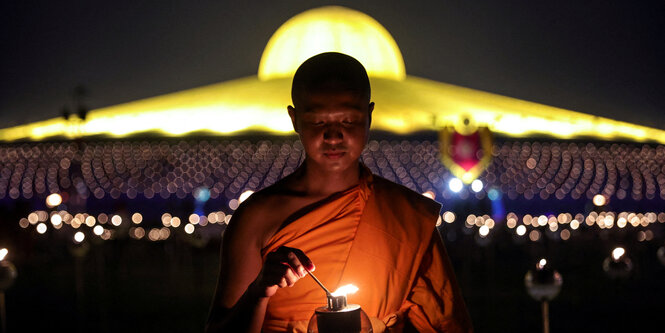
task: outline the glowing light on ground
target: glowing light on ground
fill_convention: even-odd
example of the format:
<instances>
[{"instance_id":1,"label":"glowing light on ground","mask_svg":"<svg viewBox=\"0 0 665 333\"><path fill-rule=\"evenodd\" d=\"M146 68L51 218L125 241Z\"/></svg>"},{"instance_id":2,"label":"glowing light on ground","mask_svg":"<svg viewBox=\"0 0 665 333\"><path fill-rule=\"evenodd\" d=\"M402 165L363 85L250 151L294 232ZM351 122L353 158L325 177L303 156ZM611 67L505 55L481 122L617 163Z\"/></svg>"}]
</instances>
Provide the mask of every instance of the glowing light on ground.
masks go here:
<instances>
[{"instance_id":1,"label":"glowing light on ground","mask_svg":"<svg viewBox=\"0 0 665 333\"><path fill-rule=\"evenodd\" d=\"M95 225L96 221L94 217L95 216L87 216L84 221L85 224L89 227L93 227Z\"/></svg>"},{"instance_id":2,"label":"glowing light on ground","mask_svg":"<svg viewBox=\"0 0 665 333\"><path fill-rule=\"evenodd\" d=\"M541 233L537 230L531 230L533 231L529 232L529 239L534 242L539 240L541 236Z\"/></svg>"},{"instance_id":3,"label":"glowing light on ground","mask_svg":"<svg viewBox=\"0 0 665 333\"><path fill-rule=\"evenodd\" d=\"M592 200L594 205L597 206L604 206L606 203L606 197L600 194L598 194L594 196Z\"/></svg>"},{"instance_id":4,"label":"glowing light on ground","mask_svg":"<svg viewBox=\"0 0 665 333\"><path fill-rule=\"evenodd\" d=\"M570 231L566 229L565 229L561 231L560 236L563 241L564 239L564 241L569 239L571 235Z\"/></svg>"},{"instance_id":5,"label":"glowing light on ground","mask_svg":"<svg viewBox=\"0 0 665 333\"><path fill-rule=\"evenodd\" d=\"M141 214L137 212L138 213L134 213L131 218L132 222L136 224L140 224L142 222L143 218Z\"/></svg>"},{"instance_id":6,"label":"glowing light on ground","mask_svg":"<svg viewBox=\"0 0 665 333\"><path fill-rule=\"evenodd\" d=\"M6 248L2 248L1 250L0 248L0 261L4 260L8 253L8 250Z\"/></svg>"},{"instance_id":7,"label":"glowing light on ground","mask_svg":"<svg viewBox=\"0 0 665 333\"><path fill-rule=\"evenodd\" d=\"M98 236L102 235L104 230L104 228L100 225L96 225L93 229L93 233Z\"/></svg>"},{"instance_id":8,"label":"glowing light on ground","mask_svg":"<svg viewBox=\"0 0 665 333\"><path fill-rule=\"evenodd\" d=\"M62 198L60 194L56 193L53 193L46 197L46 203L48 207L55 207L61 204L62 202Z\"/></svg>"},{"instance_id":9,"label":"glowing light on ground","mask_svg":"<svg viewBox=\"0 0 665 333\"><path fill-rule=\"evenodd\" d=\"M115 226L119 226L122 222L122 218L118 215L114 215L111 219L111 224L113 224Z\"/></svg>"},{"instance_id":10,"label":"glowing light on ground","mask_svg":"<svg viewBox=\"0 0 665 333\"><path fill-rule=\"evenodd\" d=\"M463 181L457 178L453 178L449 181L448 185L450 190L453 192L457 193L461 191L463 187Z\"/></svg>"},{"instance_id":11,"label":"glowing light on ground","mask_svg":"<svg viewBox=\"0 0 665 333\"><path fill-rule=\"evenodd\" d=\"M51 216L51 223L55 226L61 225L62 223L62 216L58 214L53 214L55 215Z\"/></svg>"},{"instance_id":12,"label":"glowing light on ground","mask_svg":"<svg viewBox=\"0 0 665 333\"><path fill-rule=\"evenodd\" d=\"M81 243L85 238L85 234L83 232L79 231L74 234L74 241L77 243Z\"/></svg>"},{"instance_id":13,"label":"glowing light on ground","mask_svg":"<svg viewBox=\"0 0 665 333\"><path fill-rule=\"evenodd\" d=\"M454 222L456 217L454 213L449 211L445 211L443 215L443 220L447 223L452 223Z\"/></svg>"},{"instance_id":14,"label":"glowing light on ground","mask_svg":"<svg viewBox=\"0 0 665 333\"><path fill-rule=\"evenodd\" d=\"M484 225L479 228L479 234L481 237L485 237L489 234L490 228L486 225Z\"/></svg>"},{"instance_id":15,"label":"glowing light on ground","mask_svg":"<svg viewBox=\"0 0 665 333\"><path fill-rule=\"evenodd\" d=\"M570 225L571 229L575 230L579 228L579 226L580 222L578 220L574 220L572 221L571 221Z\"/></svg>"},{"instance_id":16,"label":"glowing light on ground","mask_svg":"<svg viewBox=\"0 0 665 333\"><path fill-rule=\"evenodd\" d=\"M477 179L475 179L471 184L471 189L475 192L480 192L483 188L483 184L481 180Z\"/></svg>"},{"instance_id":17,"label":"glowing light on ground","mask_svg":"<svg viewBox=\"0 0 665 333\"><path fill-rule=\"evenodd\" d=\"M163 213L161 217L162 224L167 227L171 225L173 217L168 213Z\"/></svg>"}]
</instances>

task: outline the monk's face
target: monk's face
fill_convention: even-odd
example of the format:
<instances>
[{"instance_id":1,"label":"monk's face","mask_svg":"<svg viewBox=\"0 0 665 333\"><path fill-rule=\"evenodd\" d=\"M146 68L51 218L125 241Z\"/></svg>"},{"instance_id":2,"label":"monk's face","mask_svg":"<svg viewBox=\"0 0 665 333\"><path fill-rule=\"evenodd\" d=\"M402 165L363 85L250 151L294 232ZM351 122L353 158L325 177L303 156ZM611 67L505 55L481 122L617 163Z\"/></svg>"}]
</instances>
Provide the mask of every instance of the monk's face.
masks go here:
<instances>
[{"instance_id":1,"label":"monk's face","mask_svg":"<svg viewBox=\"0 0 665 333\"><path fill-rule=\"evenodd\" d=\"M369 130L374 103L368 103L367 97L357 93L348 91L338 91L336 92L320 92L303 94L296 102L295 108L289 106L289 113L295 130L298 134L306 152L308 167L316 167L328 172L341 172L357 166L358 160L368 140Z\"/></svg>"}]
</instances>

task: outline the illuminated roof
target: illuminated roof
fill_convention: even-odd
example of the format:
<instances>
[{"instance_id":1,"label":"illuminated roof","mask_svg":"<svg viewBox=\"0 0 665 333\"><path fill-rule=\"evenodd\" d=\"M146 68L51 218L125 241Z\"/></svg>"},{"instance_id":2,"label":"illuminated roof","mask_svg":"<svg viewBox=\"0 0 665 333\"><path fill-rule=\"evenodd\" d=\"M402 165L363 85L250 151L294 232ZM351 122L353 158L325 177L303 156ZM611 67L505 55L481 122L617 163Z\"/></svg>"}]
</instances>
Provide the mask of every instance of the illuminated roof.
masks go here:
<instances>
[{"instance_id":1,"label":"illuminated roof","mask_svg":"<svg viewBox=\"0 0 665 333\"><path fill-rule=\"evenodd\" d=\"M376 105L371 129L403 134L427 130L438 130L444 126L454 126L466 119L479 126L488 126L493 132L512 137L524 137L542 135L565 139L586 138L605 140L649 141L665 144L665 131L595 116L406 75L399 50L387 31L367 15L348 9L332 6L307 11L287 21L271 38L263 54L258 75L98 109L90 111L85 120L57 118L0 130L0 141L39 140L56 137L73 138L83 136L97 136L120 137L140 133L149 133L164 136L179 136L194 132L215 135L232 135L250 131L259 131L277 135L294 133L285 107L290 104L291 76L302 60L318 52L341 51L356 56L368 69L372 86L372 98ZM321 39L321 45L309 40L312 35L331 37ZM321 48L310 48L315 44ZM369 52L378 49L382 52Z\"/></svg>"},{"instance_id":2,"label":"illuminated roof","mask_svg":"<svg viewBox=\"0 0 665 333\"><path fill-rule=\"evenodd\" d=\"M388 31L378 22L366 14L343 7L335 6L327 6L306 11L293 17L283 24L271 37L263 53L259 67L258 76L261 80L276 78L292 77L299 65L307 59L322 52L333 51L344 53L352 56L362 62L370 76L388 78L400 80L405 77L405 67L401 53L396 43Z\"/></svg>"}]
</instances>

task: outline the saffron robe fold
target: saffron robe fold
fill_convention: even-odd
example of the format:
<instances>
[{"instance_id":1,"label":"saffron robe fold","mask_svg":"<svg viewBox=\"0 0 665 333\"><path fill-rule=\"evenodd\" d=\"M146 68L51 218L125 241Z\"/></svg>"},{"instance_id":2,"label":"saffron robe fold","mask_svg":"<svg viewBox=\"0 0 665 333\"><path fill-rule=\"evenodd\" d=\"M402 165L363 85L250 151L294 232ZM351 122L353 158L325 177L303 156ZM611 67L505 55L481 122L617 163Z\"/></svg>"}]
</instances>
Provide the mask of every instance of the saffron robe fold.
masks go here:
<instances>
[{"instance_id":1,"label":"saffron robe fold","mask_svg":"<svg viewBox=\"0 0 665 333\"><path fill-rule=\"evenodd\" d=\"M360 305L370 318L375 332L400 332L406 318L419 332L472 332L471 325L444 247L435 227L440 208L439 204L407 188L371 174L365 167L359 185L339 193L306 208L274 235L262 251L264 261L268 253L283 245L303 250L316 266L315 274L331 292L342 285L353 284L360 289L354 294L348 295L348 302ZM308 322L316 308L326 304L326 293L310 278L306 277L292 287L280 289L269 301L263 327L263 332L306 332Z\"/></svg>"}]
</instances>

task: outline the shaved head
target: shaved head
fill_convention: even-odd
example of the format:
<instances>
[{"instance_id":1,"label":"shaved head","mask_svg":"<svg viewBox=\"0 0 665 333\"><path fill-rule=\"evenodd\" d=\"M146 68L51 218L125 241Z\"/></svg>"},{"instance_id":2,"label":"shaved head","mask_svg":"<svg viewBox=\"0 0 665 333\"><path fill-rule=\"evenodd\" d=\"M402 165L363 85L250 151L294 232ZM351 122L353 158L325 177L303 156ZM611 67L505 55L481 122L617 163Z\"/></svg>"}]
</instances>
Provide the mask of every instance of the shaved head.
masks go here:
<instances>
[{"instance_id":1,"label":"shaved head","mask_svg":"<svg viewBox=\"0 0 665 333\"><path fill-rule=\"evenodd\" d=\"M297 110L303 96L314 93L326 93L349 92L356 93L364 98L369 103L371 92L369 80L366 70L360 62L354 58L345 54L334 52L326 52L314 56L303 62L297 70L294 76L292 86L292 100Z\"/></svg>"}]
</instances>

